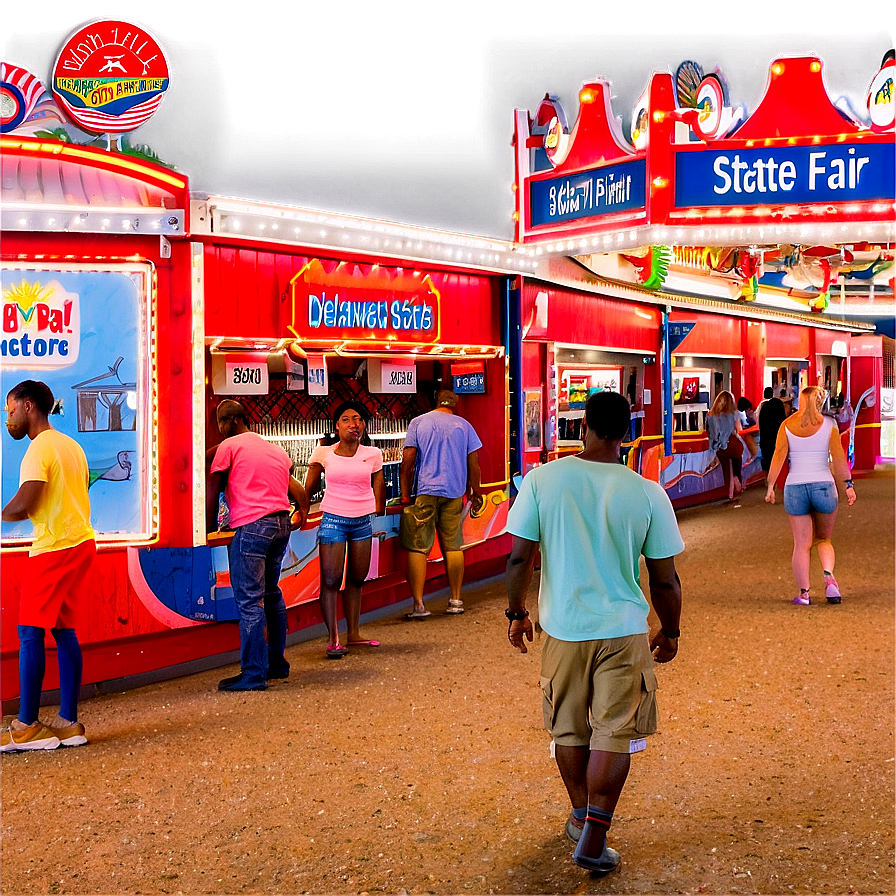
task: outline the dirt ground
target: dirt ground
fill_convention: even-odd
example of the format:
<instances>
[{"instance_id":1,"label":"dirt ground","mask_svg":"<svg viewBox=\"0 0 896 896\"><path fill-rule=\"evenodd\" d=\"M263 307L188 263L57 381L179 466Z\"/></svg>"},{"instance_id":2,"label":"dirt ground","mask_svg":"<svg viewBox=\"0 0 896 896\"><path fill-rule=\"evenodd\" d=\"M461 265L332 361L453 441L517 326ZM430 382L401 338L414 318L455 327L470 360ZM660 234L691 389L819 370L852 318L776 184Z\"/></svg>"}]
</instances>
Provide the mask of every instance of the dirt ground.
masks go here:
<instances>
[{"instance_id":1,"label":"dirt ground","mask_svg":"<svg viewBox=\"0 0 896 896\"><path fill-rule=\"evenodd\" d=\"M821 571L814 567L812 607L791 607L790 531L782 506L765 506L761 487L749 489L739 505L713 505L678 514L688 548L678 562L684 589L681 647L677 661L659 668L661 730L636 758L609 835L623 866L599 880L573 865L563 826L569 807L540 722L538 639L526 657L511 650L506 640L503 583L468 588L464 616L444 616L445 593L431 600L432 618L407 623L399 613L365 626L384 646L326 662L320 638L288 648L292 677L262 693L218 693L215 683L234 666L83 702L81 712L91 743L84 748L2 756L1 893L212 894L272 893L688 894L894 894L894 476L891 468L857 480L858 504L842 510L835 532L843 604L835 608L818 599Z\"/></svg>"}]
</instances>

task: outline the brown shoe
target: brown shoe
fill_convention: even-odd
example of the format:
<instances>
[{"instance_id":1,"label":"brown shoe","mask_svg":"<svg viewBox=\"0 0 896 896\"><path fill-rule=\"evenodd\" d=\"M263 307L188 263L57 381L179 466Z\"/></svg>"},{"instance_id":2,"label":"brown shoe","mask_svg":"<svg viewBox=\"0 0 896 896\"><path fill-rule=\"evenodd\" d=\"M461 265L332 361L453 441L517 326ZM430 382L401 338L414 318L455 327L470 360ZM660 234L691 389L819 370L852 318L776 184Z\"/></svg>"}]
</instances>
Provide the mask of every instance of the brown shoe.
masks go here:
<instances>
[{"instance_id":1,"label":"brown shoe","mask_svg":"<svg viewBox=\"0 0 896 896\"><path fill-rule=\"evenodd\" d=\"M38 720L30 725L20 728L14 727L15 721L0 731L0 752L13 752L35 750L52 750L60 746L60 739Z\"/></svg>"},{"instance_id":2,"label":"brown shoe","mask_svg":"<svg viewBox=\"0 0 896 896\"><path fill-rule=\"evenodd\" d=\"M70 722L58 715L48 723L45 723L45 727L59 739L61 747L85 745L87 741L83 724L79 722Z\"/></svg>"}]
</instances>

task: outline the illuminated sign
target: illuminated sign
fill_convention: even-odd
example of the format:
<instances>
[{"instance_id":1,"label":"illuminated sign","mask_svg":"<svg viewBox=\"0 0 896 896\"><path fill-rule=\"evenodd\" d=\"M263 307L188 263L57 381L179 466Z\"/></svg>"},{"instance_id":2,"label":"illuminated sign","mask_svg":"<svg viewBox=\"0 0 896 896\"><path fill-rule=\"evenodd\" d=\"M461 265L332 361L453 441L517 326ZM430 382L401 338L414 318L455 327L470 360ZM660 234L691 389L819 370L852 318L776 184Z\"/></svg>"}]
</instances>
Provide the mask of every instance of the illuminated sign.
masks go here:
<instances>
[{"instance_id":1,"label":"illuminated sign","mask_svg":"<svg viewBox=\"0 0 896 896\"><path fill-rule=\"evenodd\" d=\"M30 279L26 276L17 282L3 282L2 335L0 342L0 353L5 367L30 369L64 367L77 363L80 343L80 308L78 295L67 292L57 280Z\"/></svg>"},{"instance_id":2,"label":"illuminated sign","mask_svg":"<svg viewBox=\"0 0 896 896\"><path fill-rule=\"evenodd\" d=\"M679 208L695 207L801 204L892 199L894 191L894 147L893 143L869 143L858 145L812 145L769 148L745 148L677 153L675 159L675 205Z\"/></svg>"},{"instance_id":3,"label":"illuminated sign","mask_svg":"<svg viewBox=\"0 0 896 896\"><path fill-rule=\"evenodd\" d=\"M534 227L616 213L643 210L646 206L646 163L644 159L637 159L569 175L530 181L530 224Z\"/></svg>"},{"instance_id":4,"label":"illuminated sign","mask_svg":"<svg viewBox=\"0 0 896 896\"><path fill-rule=\"evenodd\" d=\"M429 275L376 265L363 266L341 262L325 262L315 259L308 262L291 282L292 302L292 318L286 329L300 341L329 343L343 341L403 344L431 344L439 340L439 293Z\"/></svg>"},{"instance_id":5,"label":"illuminated sign","mask_svg":"<svg viewBox=\"0 0 896 896\"><path fill-rule=\"evenodd\" d=\"M83 27L70 37L60 52L53 71L52 89L57 101L74 122L87 131L98 133L120 133L133 130L149 119L156 110L170 82L167 61L157 42L143 29L125 22L102 20Z\"/></svg>"}]
</instances>

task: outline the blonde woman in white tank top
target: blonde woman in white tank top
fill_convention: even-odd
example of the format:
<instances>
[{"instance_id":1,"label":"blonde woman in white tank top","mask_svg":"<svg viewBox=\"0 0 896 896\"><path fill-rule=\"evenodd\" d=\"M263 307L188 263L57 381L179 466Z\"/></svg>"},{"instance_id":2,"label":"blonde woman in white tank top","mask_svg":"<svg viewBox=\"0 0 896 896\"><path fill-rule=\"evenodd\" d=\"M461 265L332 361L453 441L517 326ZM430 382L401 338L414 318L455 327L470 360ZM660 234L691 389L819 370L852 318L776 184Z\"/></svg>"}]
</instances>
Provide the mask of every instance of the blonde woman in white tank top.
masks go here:
<instances>
[{"instance_id":1,"label":"blonde woman in white tank top","mask_svg":"<svg viewBox=\"0 0 896 896\"><path fill-rule=\"evenodd\" d=\"M824 391L815 385L801 391L801 409L787 418L779 430L767 480L766 502L775 504L775 483L788 458L790 466L784 490L784 506L790 520L794 541L792 560L793 573L800 591L792 603L798 605L810 605L810 558L812 545L816 546L824 577L826 600L832 604L839 604L842 598L834 575L835 555L831 537L837 513L838 496L835 478L845 483L848 505L854 505L856 495L838 430L831 419L822 415L821 410L824 400Z\"/></svg>"}]
</instances>

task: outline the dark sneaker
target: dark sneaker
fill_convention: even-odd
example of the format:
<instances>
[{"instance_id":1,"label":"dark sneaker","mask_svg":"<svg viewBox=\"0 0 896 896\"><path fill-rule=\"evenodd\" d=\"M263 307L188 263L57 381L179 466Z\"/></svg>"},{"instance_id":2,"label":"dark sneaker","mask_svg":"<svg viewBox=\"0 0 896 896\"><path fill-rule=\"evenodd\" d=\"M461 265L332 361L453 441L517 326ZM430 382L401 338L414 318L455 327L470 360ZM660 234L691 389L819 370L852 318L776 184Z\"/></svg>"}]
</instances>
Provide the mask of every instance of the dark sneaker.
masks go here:
<instances>
[{"instance_id":1,"label":"dark sneaker","mask_svg":"<svg viewBox=\"0 0 896 896\"><path fill-rule=\"evenodd\" d=\"M11 724L0 732L0 752L14 752L34 750L51 750L60 747L60 739L39 720L22 729L14 729Z\"/></svg>"},{"instance_id":2,"label":"dark sneaker","mask_svg":"<svg viewBox=\"0 0 896 896\"><path fill-rule=\"evenodd\" d=\"M572 858L576 864L590 871L594 874L601 876L608 874L617 868L621 861L621 855L616 851L605 844L601 854L597 859L582 855L576 855L579 852L578 847L574 852Z\"/></svg>"},{"instance_id":3,"label":"dark sneaker","mask_svg":"<svg viewBox=\"0 0 896 896\"><path fill-rule=\"evenodd\" d=\"M269 666L266 678L268 681L273 680L280 680L289 678L290 667L288 664L284 666L273 667Z\"/></svg>"},{"instance_id":4,"label":"dark sneaker","mask_svg":"<svg viewBox=\"0 0 896 896\"><path fill-rule=\"evenodd\" d=\"M248 682L242 673L238 675L227 678L219 682L218 687L219 691L261 691L266 690L267 686L264 682L252 684Z\"/></svg>"},{"instance_id":5,"label":"dark sneaker","mask_svg":"<svg viewBox=\"0 0 896 896\"><path fill-rule=\"evenodd\" d=\"M580 821L571 813L570 814L565 825L565 832L568 838L574 843L578 843L584 827L584 820Z\"/></svg>"}]
</instances>

